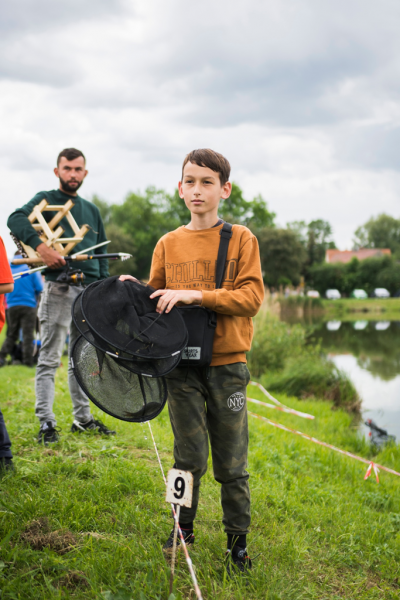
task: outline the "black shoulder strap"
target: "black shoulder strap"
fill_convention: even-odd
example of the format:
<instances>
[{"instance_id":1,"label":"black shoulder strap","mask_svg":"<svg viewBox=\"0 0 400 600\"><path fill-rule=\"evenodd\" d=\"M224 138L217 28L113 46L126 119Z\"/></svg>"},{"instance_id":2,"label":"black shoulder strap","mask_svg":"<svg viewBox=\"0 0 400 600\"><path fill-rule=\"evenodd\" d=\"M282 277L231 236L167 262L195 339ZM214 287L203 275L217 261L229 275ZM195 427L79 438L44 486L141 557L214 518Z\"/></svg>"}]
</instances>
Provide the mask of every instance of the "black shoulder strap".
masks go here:
<instances>
[{"instance_id":1,"label":"black shoulder strap","mask_svg":"<svg viewBox=\"0 0 400 600\"><path fill-rule=\"evenodd\" d=\"M221 236L218 253L216 269L216 289L221 287L224 274L227 255L228 248L230 239L232 236L232 225L226 222L225 222L220 232L220 236Z\"/></svg>"}]
</instances>

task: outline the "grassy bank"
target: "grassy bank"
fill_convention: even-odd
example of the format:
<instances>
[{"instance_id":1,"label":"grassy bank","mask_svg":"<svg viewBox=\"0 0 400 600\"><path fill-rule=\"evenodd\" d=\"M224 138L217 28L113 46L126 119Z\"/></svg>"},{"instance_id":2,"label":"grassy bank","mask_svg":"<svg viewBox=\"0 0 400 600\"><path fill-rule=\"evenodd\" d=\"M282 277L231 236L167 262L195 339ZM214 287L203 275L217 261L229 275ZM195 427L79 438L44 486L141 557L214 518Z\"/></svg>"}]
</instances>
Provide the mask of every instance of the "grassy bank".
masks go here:
<instances>
[{"instance_id":1,"label":"grassy bank","mask_svg":"<svg viewBox=\"0 0 400 600\"><path fill-rule=\"evenodd\" d=\"M358 300L350 298L346 298L334 301L320 298L313 299L302 296L293 296L286 298L279 298L279 302L282 316L287 317L293 316L299 319L310 317L326 320L334 319L345 320L363 319L368 320L400 320L400 298L396 298L378 299L370 298L363 300Z\"/></svg>"},{"instance_id":2,"label":"grassy bank","mask_svg":"<svg viewBox=\"0 0 400 600\"><path fill-rule=\"evenodd\" d=\"M2 479L0 495L0 585L3 598L29 600L67 598L115 600L167 599L169 570L162 556L161 545L172 527L168 507L164 500L164 486L147 427L123 423L94 411L119 433L112 439L68 433L72 419L65 366L58 371L55 406L62 432L61 442L52 448L39 448L34 438L38 428L34 413L34 373L22 367L5 367L0 370L1 404L13 442L17 472ZM363 481L365 466L293 435L278 430L250 416L250 445L249 466L252 495L252 533L249 537L249 555L261 554L255 562L250 586L224 579L223 555L225 536L222 530L219 487L212 479L211 467L204 480L196 531L196 543L191 553L204 598L289 600L308 599L398 599L400 586L400 478L382 472L379 486L373 479ZM250 410L372 459L370 447L354 432L351 415L340 410L332 412L330 402L302 401L280 395L280 399L291 406L314 414L317 418L312 422L250 404ZM167 414L165 410L152 424L165 470L172 465L172 435ZM195 598L185 562L180 556L177 571L175 598ZM393 446L381 452L375 460L399 470L400 448ZM249 396L264 399L256 388L249 388Z\"/></svg>"},{"instance_id":3,"label":"grassy bank","mask_svg":"<svg viewBox=\"0 0 400 600\"><path fill-rule=\"evenodd\" d=\"M310 339L305 328L299 324L291 325L281 321L276 316L264 311L259 313L254 321L255 333L251 350L248 355L249 367L254 376L259 377L267 388L273 391L288 393L299 398L316 397L322 399L333 401L335 406L343 408L349 411L358 413L360 406L360 399L354 386L346 374L338 370L334 363L324 356L316 340Z\"/></svg>"},{"instance_id":4,"label":"grassy bank","mask_svg":"<svg viewBox=\"0 0 400 600\"><path fill-rule=\"evenodd\" d=\"M348 298L335 301L326 300L322 300L323 309L327 317L333 317L346 319L353 319L356 317L361 319L382 320L400 320L400 298L375 299L373 298L363 300L359 300Z\"/></svg>"}]
</instances>

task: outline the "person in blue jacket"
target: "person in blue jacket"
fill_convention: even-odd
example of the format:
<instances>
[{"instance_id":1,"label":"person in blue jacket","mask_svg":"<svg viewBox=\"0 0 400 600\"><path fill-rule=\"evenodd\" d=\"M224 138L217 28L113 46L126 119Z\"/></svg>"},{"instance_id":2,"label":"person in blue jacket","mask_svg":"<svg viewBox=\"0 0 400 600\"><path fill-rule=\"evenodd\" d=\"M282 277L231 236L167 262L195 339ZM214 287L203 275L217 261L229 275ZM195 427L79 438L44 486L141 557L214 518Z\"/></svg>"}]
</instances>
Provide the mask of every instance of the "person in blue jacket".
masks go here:
<instances>
[{"instance_id":1,"label":"person in blue jacket","mask_svg":"<svg viewBox=\"0 0 400 600\"><path fill-rule=\"evenodd\" d=\"M6 294L7 310L7 327L6 338L0 350L0 366L5 366L7 355L12 353L14 347L19 338L21 328L23 337L22 350L23 364L30 367L34 365L33 346L34 334L36 322L38 300L43 288L42 277L38 272L31 275L15 280L13 292ZM11 269L13 276L17 273L29 270L27 265L11 265ZM15 257L19 257L17 252Z\"/></svg>"}]
</instances>

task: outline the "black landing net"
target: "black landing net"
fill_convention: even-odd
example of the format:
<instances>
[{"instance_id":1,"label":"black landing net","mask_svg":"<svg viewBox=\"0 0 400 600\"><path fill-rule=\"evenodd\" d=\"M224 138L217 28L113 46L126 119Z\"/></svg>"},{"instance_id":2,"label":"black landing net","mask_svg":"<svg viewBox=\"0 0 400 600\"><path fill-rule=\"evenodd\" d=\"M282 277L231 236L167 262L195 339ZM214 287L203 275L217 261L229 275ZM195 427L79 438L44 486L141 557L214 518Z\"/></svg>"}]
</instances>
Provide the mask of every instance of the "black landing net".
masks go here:
<instances>
[{"instance_id":1,"label":"black landing net","mask_svg":"<svg viewBox=\"0 0 400 600\"><path fill-rule=\"evenodd\" d=\"M80 386L93 403L106 413L120 420L131 422L143 422L155 418L161 411L166 403L167 395L166 381L163 377L151 378L136 374L125 368L122 361L118 362L111 356L95 347L81 335L74 345L72 356L72 365L75 376Z\"/></svg>"}]
</instances>

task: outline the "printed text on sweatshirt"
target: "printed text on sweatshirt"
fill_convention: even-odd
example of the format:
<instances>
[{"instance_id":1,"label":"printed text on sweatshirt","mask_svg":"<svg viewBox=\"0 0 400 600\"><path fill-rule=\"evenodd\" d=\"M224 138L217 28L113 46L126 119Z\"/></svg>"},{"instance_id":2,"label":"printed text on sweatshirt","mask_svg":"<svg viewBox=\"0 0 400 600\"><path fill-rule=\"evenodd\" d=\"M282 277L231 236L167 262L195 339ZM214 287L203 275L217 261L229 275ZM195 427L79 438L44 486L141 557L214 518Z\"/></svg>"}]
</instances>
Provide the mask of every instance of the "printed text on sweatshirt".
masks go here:
<instances>
[{"instance_id":1,"label":"printed text on sweatshirt","mask_svg":"<svg viewBox=\"0 0 400 600\"><path fill-rule=\"evenodd\" d=\"M251 317L256 316L264 297L264 289L261 270L258 243L256 237L244 226L234 225L229 246L223 282L220 289L215 290L215 272L220 236L221 226L198 231L182 227L163 236L158 242L154 251L149 284L156 289L197 289L203 291L202 305L218 312L218 321L214 341L212 366L246 361L245 354L250 348L253 332Z\"/></svg>"}]
</instances>

